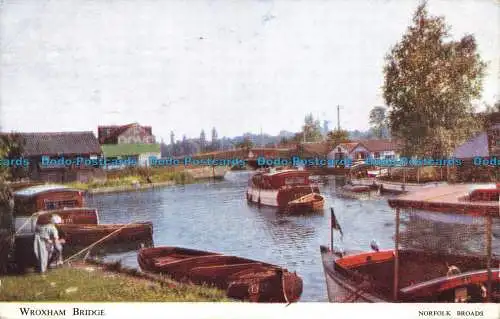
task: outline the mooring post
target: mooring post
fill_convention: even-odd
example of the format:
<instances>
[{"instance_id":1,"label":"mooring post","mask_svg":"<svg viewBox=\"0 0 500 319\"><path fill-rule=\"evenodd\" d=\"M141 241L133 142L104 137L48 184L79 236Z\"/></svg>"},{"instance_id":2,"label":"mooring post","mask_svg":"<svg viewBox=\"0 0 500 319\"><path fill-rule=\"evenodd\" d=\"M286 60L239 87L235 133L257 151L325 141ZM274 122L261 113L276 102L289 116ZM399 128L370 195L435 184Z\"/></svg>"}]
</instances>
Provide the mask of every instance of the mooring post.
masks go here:
<instances>
[{"instance_id":1,"label":"mooring post","mask_svg":"<svg viewBox=\"0 0 500 319\"><path fill-rule=\"evenodd\" d=\"M394 262L394 278L393 297L394 301L398 301L399 279L399 236L400 212L400 208L396 208L395 233L395 241Z\"/></svg>"},{"instance_id":2,"label":"mooring post","mask_svg":"<svg viewBox=\"0 0 500 319\"><path fill-rule=\"evenodd\" d=\"M333 244L334 242L334 237L333 233L334 229L334 211L332 206L331 209L331 225L330 230L331 248L332 253L334 250Z\"/></svg>"},{"instance_id":3,"label":"mooring post","mask_svg":"<svg viewBox=\"0 0 500 319\"><path fill-rule=\"evenodd\" d=\"M493 281L491 268L492 250L492 216L488 214L487 218L486 241L486 248L487 252L486 253L487 260L486 258L487 275L488 279L487 284L487 302L491 302L492 288L492 279Z\"/></svg>"}]
</instances>

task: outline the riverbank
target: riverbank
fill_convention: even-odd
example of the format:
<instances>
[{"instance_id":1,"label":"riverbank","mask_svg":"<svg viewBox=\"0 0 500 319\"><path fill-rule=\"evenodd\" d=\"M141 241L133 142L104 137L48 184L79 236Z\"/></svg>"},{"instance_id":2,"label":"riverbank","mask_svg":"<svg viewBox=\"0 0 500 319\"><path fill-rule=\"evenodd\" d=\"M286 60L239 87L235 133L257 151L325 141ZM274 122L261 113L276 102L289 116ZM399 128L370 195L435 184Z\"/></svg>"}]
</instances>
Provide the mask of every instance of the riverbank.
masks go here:
<instances>
[{"instance_id":1,"label":"riverbank","mask_svg":"<svg viewBox=\"0 0 500 319\"><path fill-rule=\"evenodd\" d=\"M146 184L141 184L121 185L119 186L107 187L87 188L86 190L88 194L94 194L113 193L126 192L143 190L148 189L160 188L170 186L176 185L176 183L172 181L165 181L167 182L162 182Z\"/></svg>"},{"instance_id":2,"label":"riverbank","mask_svg":"<svg viewBox=\"0 0 500 319\"><path fill-rule=\"evenodd\" d=\"M141 273L134 269L123 269L119 263L108 265L91 262L79 262L61 268L50 270L43 276L37 273L31 273L21 276L6 276L0 277L0 300L5 301L77 301L81 302L90 301L101 302L114 301L122 301L157 302L161 301L182 302L192 302L196 301L205 302L232 301L225 296L223 291L207 287L181 284L169 280L151 277Z\"/></svg>"},{"instance_id":3,"label":"riverbank","mask_svg":"<svg viewBox=\"0 0 500 319\"><path fill-rule=\"evenodd\" d=\"M150 169L144 168L128 169L110 172L106 180L94 180L87 183L74 182L65 184L67 186L84 190L89 194L125 192L133 191L177 185L191 184L206 180L214 179L219 180L223 179L228 169L224 167L214 168L206 167L200 168L188 168L180 170L158 169Z\"/></svg>"}]
</instances>

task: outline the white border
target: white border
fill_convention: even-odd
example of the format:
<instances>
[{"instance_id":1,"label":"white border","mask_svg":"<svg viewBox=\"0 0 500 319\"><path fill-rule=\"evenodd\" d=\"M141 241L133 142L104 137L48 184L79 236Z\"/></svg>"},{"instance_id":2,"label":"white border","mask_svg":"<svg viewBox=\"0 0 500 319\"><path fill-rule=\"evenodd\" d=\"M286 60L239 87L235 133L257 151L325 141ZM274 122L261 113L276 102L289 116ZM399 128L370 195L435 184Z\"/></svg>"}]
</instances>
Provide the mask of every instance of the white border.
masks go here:
<instances>
[{"instance_id":1,"label":"white border","mask_svg":"<svg viewBox=\"0 0 500 319\"><path fill-rule=\"evenodd\" d=\"M453 319L468 319L472 318L491 319L500 319L500 304L485 304L397 304L379 303L375 304L355 303L336 304L330 303L296 303L288 305L280 304L261 304L237 302L233 303L83 303L33 303L1 302L0 307L0 319L23 318L131 318L220 319L230 318L257 319L297 318L304 319L320 318L331 319L371 318L404 319L440 318ZM38 313L33 315L21 315L20 307L25 307L40 310L66 310L66 316L49 316ZM104 316L73 316L73 308L104 310ZM476 312L476 315L459 315L460 311ZM432 315L433 311L441 312ZM449 315L445 312L449 311Z\"/></svg>"}]
</instances>

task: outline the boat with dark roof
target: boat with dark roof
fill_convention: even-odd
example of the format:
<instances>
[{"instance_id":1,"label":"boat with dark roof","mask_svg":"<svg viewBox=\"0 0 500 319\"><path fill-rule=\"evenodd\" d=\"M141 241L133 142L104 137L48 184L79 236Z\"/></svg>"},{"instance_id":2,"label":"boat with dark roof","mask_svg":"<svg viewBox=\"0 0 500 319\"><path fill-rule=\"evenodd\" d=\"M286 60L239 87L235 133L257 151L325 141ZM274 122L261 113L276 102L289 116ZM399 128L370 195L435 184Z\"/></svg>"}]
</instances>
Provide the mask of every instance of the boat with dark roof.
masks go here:
<instances>
[{"instance_id":1,"label":"boat with dark roof","mask_svg":"<svg viewBox=\"0 0 500 319\"><path fill-rule=\"evenodd\" d=\"M310 172L294 169L280 169L272 168L258 172L250 178L246 192L247 201L262 206L276 207L280 210L285 211L295 211L299 208L303 209L322 210L324 201L323 198L319 193L319 186L310 182Z\"/></svg>"},{"instance_id":2,"label":"boat with dark roof","mask_svg":"<svg viewBox=\"0 0 500 319\"><path fill-rule=\"evenodd\" d=\"M380 250L377 244L372 242L372 251L359 253L353 252L345 252L334 246L334 229L341 230L332 208L332 230L330 247L320 246L321 255L328 295L330 302L500 302L500 267L500 256L492 251L493 243L493 219L497 220L500 216L499 203L500 187L472 188L467 185L450 185L441 187L431 188L389 199L389 205L395 209L395 224L394 249ZM438 222L437 235L442 237L434 238L424 223ZM421 213L437 217L421 219ZM400 231L400 223L404 223L404 229Z\"/></svg>"}]
</instances>

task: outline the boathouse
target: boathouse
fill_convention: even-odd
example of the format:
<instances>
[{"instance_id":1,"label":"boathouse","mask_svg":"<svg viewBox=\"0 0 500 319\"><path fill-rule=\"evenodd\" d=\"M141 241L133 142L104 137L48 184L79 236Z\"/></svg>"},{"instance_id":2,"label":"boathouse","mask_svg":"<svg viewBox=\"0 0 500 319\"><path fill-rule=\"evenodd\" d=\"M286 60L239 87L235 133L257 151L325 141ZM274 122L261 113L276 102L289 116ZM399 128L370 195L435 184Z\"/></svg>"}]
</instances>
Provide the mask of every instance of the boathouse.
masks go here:
<instances>
[{"instance_id":1,"label":"boathouse","mask_svg":"<svg viewBox=\"0 0 500 319\"><path fill-rule=\"evenodd\" d=\"M36 181L63 183L77 181L82 182L86 182L94 178L104 178L104 174L101 168L88 165L75 165L77 158L98 158L102 156L101 148L93 132L89 131L81 132L61 132L39 133L18 133L24 142L22 155L28 160L27 174L30 179ZM42 159L47 157L57 160L63 158L68 162L65 163L43 164ZM74 164L67 164L71 160Z\"/></svg>"},{"instance_id":2,"label":"boathouse","mask_svg":"<svg viewBox=\"0 0 500 319\"><path fill-rule=\"evenodd\" d=\"M488 114L486 119L487 127L485 131L476 134L466 142L455 149L453 157L462 160L462 165L453 168L457 181L466 182L487 182L498 181L500 176L499 172L500 168L500 164L496 165L487 165L478 162L478 158L488 161L495 159L500 161L500 112Z\"/></svg>"}]
</instances>

